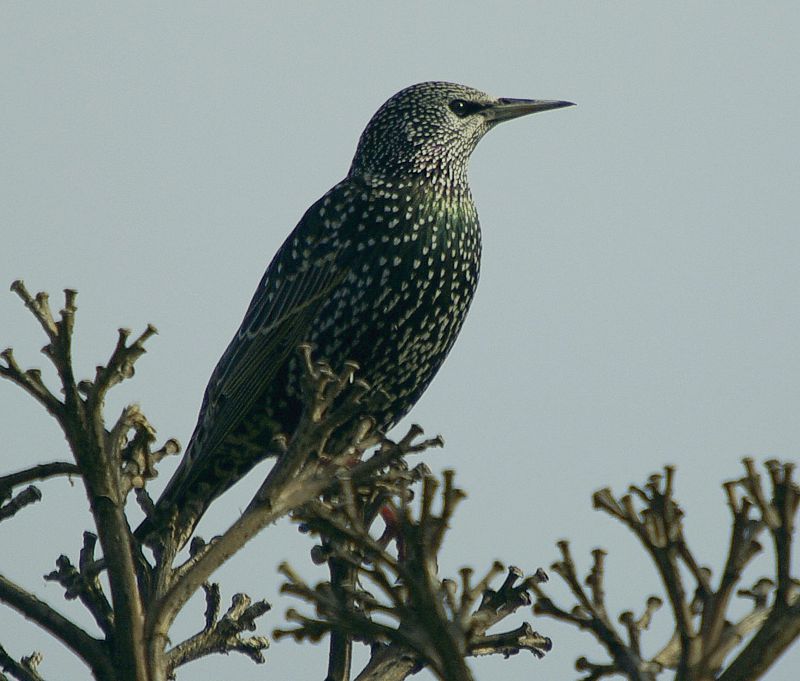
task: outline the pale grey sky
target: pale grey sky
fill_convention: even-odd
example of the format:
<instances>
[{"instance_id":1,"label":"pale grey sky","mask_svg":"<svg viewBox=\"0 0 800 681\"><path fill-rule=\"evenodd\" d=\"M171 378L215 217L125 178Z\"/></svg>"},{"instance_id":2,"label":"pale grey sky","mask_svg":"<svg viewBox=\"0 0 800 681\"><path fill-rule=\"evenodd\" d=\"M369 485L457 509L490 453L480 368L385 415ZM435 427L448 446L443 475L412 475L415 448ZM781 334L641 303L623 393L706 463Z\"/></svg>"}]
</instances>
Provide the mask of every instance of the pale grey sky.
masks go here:
<instances>
[{"instance_id":1,"label":"pale grey sky","mask_svg":"<svg viewBox=\"0 0 800 681\"><path fill-rule=\"evenodd\" d=\"M455 350L409 419L445 436L447 447L425 459L435 470L453 466L469 496L458 514L440 567L451 575L464 563L481 570L498 557L531 571L556 559L555 540L568 536L584 569L595 545L609 547L609 606L639 611L656 583L655 575L623 528L590 509L590 492L606 484L620 491L668 463L678 464L678 492L688 513L687 529L701 560L719 570L726 542L727 513L719 482L739 475L741 456L796 458L800 441L800 273L799 191L800 7L796 2L751 3L517 2L429 3L3 3L0 7L0 285L22 276L32 290L79 289L76 360L86 373L110 354L117 326L160 328L132 381L114 392L108 415L137 400L163 436L187 441L209 373L230 338L271 255L309 204L345 174L364 123L387 97L414 81L455 80L502 96L570 99L579 106L515 121L495 130L480 144L471 164L471 182L484 229L484 263L478 296ZM44 485L45 501L0 527L0 569L67 613L81 610L40 579L61 551L77 556L85 504L80 487L62 481ZM261 536L219 576L226 596L242 589L275 605L263 621L265 632L280 624L289 601L278 596L275 566L287 556L298 569L307 563L308 540L286 524ZM0 383L0 419L4 470L66 457L65 445L54 425L21 391ZM553 637L556 648L544 659L480 660L473 665L479 678L567 680L577 654L596 654L589 638L544 618L534 628ZM322 679L325 650L303 651L284 641L273 645L262 668L235 656L198 664L187 678ZM36 629L0 608L0 641L16 656L41 648L45 678L81 679L86 672ZM14 295L1 293L0 346L13 345L24 366L43 365L42 338ZM206 535L220 529L248 498L245 490L228 495L203 526ZM769 676L771 681L795 679L800 653L794 649ZM200 624L200 605L183 627Z\"/></svg>"}]
</instances>

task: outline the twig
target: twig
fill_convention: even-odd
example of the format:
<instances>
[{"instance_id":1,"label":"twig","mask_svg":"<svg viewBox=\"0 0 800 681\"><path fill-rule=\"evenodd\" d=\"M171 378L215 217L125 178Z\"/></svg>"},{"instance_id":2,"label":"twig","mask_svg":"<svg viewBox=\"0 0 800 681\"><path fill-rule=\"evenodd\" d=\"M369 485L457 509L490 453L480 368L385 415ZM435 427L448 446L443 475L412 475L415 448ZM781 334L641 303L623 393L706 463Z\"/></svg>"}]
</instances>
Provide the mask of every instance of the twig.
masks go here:
<instances>
[{"instance_id":1,"label":"twig","mask_svg":"<svg viewBox=\"0 0 800 681\"><path fill-rule=\"evenodd\" d=\"M269 640L262 636L241 637L242 631L253 631L256 627L255 620L270 610L270 605L265 601L252 602L245 594L237 594L233 597L229 608L222 618L218 618L220 598L218 584L205 584L206 603L205 624L203 630L171 649L166 655L168 672L170 676L177 667L210 654L236 652L244 654L258 664L265 662L262 651L269 647Z\"/></svg>"},{"instance_id":2,"label":"twig","mask_svg":"<svg viewBox=\"0 0 800 681\"><path fill-rule=\"evenodd\" d=\"M729 549L716 591L712 588L711 571L697 563L682 534L682 512L673 497L674 470L666 466L665 476L652 476L644 487L631 486L629 494L616 499L607 488L594 494L594 505L620 520L634 532L655 563L670 599L677 629L671 639L650 660L642 660L639 633L647 627L661 600L651 596L643 616L637 621L630 611L619 616L628 633L628 644L624 643L608 620L599 587L602 583L602 552L595 551L595 564L587 580L592 592L591 598L582 590L566 545L560 543L563 559L553 567L569 586L578 604L571 612L557 606L537 586L536 612L561 619L588 630L605 646L612 660L610 664L597 664L580 657L577 667L586 673L585 681L621 673L630 679L651 679L664 668L677 669L677 677L686 681L705 681L714 677L722 681L753 681L761 677L781 652L800 636L800 599L796 580L792 577L790 560L796 512L800 503L800 491L792 479L793 465L769 461L766 465L773 488L767 493L752 460L745 459L745 477L724 485L732 517ZM738 589L738 595L753 599L754 609L737 621L729 621L728 608L746 567L762 548L756 539L764 528L769 528L775 550L775 582L762 578L750 589ZM685 566L696 583L695 596L688 602L679 570ZM755 630L753 637L724 671L724 661ZM639 511L635 498L644 506Z\"/></svg>"},{"instance_id":3,"label":"twig","mask_svg":"<svg viewBox=\"0 0 800 681\"><path fill-rule=\"evenodd\" d=\"M549 640L526 627L486 636L487 629L529 602L528 588L546 578L541 572L524 579L518 568L511 568L497 592L488 587L503 567L496 563L476 586L472 586L470 569L461 571L461 597L455 582L436 577L436 559L448 522L463 493L453 485L452 472L446 472L440 514L433 511L437 483L430 477L424 478L419 514L412 513L410 504L404 501L398 510L398 538L404 549L403 559L395 558L382 543L374 539L359 518L370 499L369 490L358 492L351 481L341 480L342 492L338 500L308 503L299 515L308 529L331 540L332 557L358 572L359 582L372 588L341 585L347 598L338 595L327 582L310 588L286 563L280 567L287 580L281 591L300 597L314 606L318 617L312 619L290 609L286 618L297 624L296 628L275 630L274 636L314 640L334 631L347 633L355 640L371 643L374 655L358 679L379 678L393 663L400 666L388 678L401 678L426 664L442 679L471 679L470 672L463 659L467 655L501 654L507 656L525 649L540 657L550 646ZM379 620L370 615L379 613L384 616Z\"/></svg>"},{"instance_id":4,"label":"twig","mask_svg":"<svg viewBox=\"0 0 800 681\"><path fill-rule=\"evenodd\" d=\"M777 657L791 645L800 635L800 597L791 569L791 557L796 515L800 501L800 489L793 479L794 465L770 460L766 463L772 487L769 497L765 491L751 459L744 459L746 474L739 482L751 501L760 510L761 522L769 528L773 542L775 557L776 586L773 604L761 627L720 677L720 681L748 681L763 676ZM766 606L766 597L755 595L756 611Z\"/></svg>"},{"instance_id":5,"label":"twig","mask_svg":"<svg viewBox=\"0 0 800 681\"><path fill-rule=\"evenodd\" d=\"M56 398L44 385L38 371L21 372L10 350L1 353L6 365L0 365L0 374L14 381L40 401L57 420L65 435L82 475L107 567L113 603L115 627L127 635L113 636L114 653L118 666L115 672L121 679L142 679L148 675L142 636L144 619L128 525L124 510L126 492L121 483L121 463L111 455L107 446L103 410L103 400L108 388L132 374L131 366L144 351L143 343L156 331L151 326L129 346L125 344L126 333L122 333L106 369L98 369L95 382L85 381L77 382L72 363L72 337L75 321L77 293L72 289L64 289L65 301L56 321L51 311L47 294L42 292L33 297L20 280L11 285L43 329L48 340L42 351L54 365L59 379L63 401Z\"/></svg>"},{"instance_id":6,"label":"twig","mask_svg":"<svg viewBox=\"0 0 800 681\"><path fill-rule=\"evenodd\" d=\"M117 675L103 643L92 637L82 629L71 622L48 605L1 575L0 576L0 601L4 602L41 627L63 643L90 667L97 678L108 680L116 679Z\"/></svg>"},{"instance_id":7,"label":"twig","mask_svg":"<svg viewBox=\"0 0 800 681\"><path fill-rule=\"evenodd\" d=\"M31 485L17 494L6 504L0 506L0 522L14 516L18 512L23 508L41 500L42 496L37 487Z\"/></svg>"},{"instance_id":8,"label":"twig","mask_svg":"<svg viewBox=\"0 0 800 681\"><path fill-rule=\"evenodd\" d=\"M97 573L94 569L95 561L94 553L97 540L97 536L89 532L84 532L84 543L80 556L80 570L75 568L67 556L61 555L56 562L58 569L44 576L45 580L58 582L65 590L65 597L69 600L78 598L90 613L109 641L114 637L113 611L104 593Z\"/></svg>"},{"instance_id":9,"label":"twig","mask_svg":"<svg viewBox=\"0 0 800 681\"><path fill-rule=\"evenodd\" d=\"M80 469L74 463L68 462L52 462L34 466L30 468L0 477L0 501L8 497L12 488L38 480L44 480L52 477L64 475L72 476L80 474Z\"/></svg>"},{"instance_id":10,"label":"twig","mask_svg":"<svg viewBox=\"0 0 800 681\"><path fill-rule=\"evenodd\" d=\"M0 646L0 669L8 672L14 676L19 681L44 681L43 677L39 674L37 668L42 658L41 653L35 652L29 656L24 657L18 662L12 658L2 646ZM6 679L4 675L0 674L0 679Z\"/></svg>"},{"instance_id":11,"label":"twig","mask_svg":"<svg viewBox=\"0 0 800 681\"><path fill-rule=\"evenodd\" d=\"M6 500L11 499L10 503L0 506L0 522L11 517L26 506L41 500L42 496L40 490L32 485L12 497L13 488L34 480L42 480L60 475L72 475L80 473L78 467L74 464L67 462L54 462L46 464L41 464L19 472L0 477L0 504Z\"/></svg>"}]
</instances>

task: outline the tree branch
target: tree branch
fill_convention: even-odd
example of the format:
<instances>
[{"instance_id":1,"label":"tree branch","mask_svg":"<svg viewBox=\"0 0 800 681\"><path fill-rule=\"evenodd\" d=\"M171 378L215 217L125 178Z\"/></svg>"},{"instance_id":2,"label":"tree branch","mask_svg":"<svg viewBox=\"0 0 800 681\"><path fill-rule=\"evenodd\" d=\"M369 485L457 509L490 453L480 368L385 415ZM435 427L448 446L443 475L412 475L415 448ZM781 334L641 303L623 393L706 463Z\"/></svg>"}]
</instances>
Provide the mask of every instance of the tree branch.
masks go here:
<instances>
[{"instance_id":1,"label":"tree branch","mask_svg":"<svg viewBox=\"0 0 800 681\"><path fill-rule=\"evenodd\" d=\"M24 657L18 662L12 658L2 646L0 646L0 669L8 672L20 681L44 681L43 677L37 672L37 667L41 659L41 654L37 653ZM0 681L6 681L6 677L0 673Z\"/></svg>"},{"instance_id":2,"label":"tree branch","mask_svg":"<svg viewBox=\"0 0 800 681\"><path fill-rule=\"evenodd\" d=\"M74 463L68 462L52 462L34 466L30 468L0 477L0 501L8 497L13 488L36 480L44 480L53 477L64 475L72 476L80 474L80 469Z\"/></svg>"},{"instance_id":3,"label":"tree branch","mask_svg":"<svg viewBox=\"0 0 800 681\"><path fill-rule=\"evenodd\" d=\"M103 643L92 637L82 629L71 622L44 602L21 588L0 574L0 600L15 609L26 618L37 624L69 648L91 668L96 678L110 681L116 678L116 672Z\"/></svg>"},{"instance_id":4,"label":"tree branch","mask_svg":"<svg viewBox=\"0 0 800 681\"><path fill-rule=\"evenodd\" d=\"M25 507L41 500L42 496L40 491L35 486L31 485L17 494L6 504L0 506L0 522L12 517Z\"/></svg>"},{"instance_id":5,"label":"tree branch","mask_svg":"<svg viewBox=\"0 0 800 681\"><path fill-rule=\"evenodd\" d=\"M642 618L637 622L629 611L619 617L628 632L628 643L624 643L608 620L597 583L602 581L602 552L595 551L595 564L587 581L593 591L591 600L582 589L565 543L560 544L563 560L553 566L575 595L578 606L569 611L555 605L540 588L534 587L538 597L535 612L559 618L592 632L609 653L612 664L597 664L580 657L578 667L587 673L585 681L621 673L630 679L653 679L663 668L677 669L677 678L687 681L753 681L761 677L780 654L800 635L800 601L796 580L792 577L790 560L795 518L800 501L800 491L792 479L793 465L769 461L765 463L773 486L770 494L765 491L752 460L745 459L745 477L724 485L732 515L731 537L724 568L716 592L711 585L711 570L698 565L683 536L682 512L672 496L673 470L667 466L664 476L652 476L644 488L631 486L631 493L616 499L607 488L594 494L594 505L621 521L636 534L656 566L671 602L676 629L671 639L649 661L641 658L639 631L647 627L660 600L652 597ZM733 622L727 611L745 567L762 548L756 539L763 528L769 528L775 549L775 581L760 578L752 589L738 589L738 595L753 599L754 610ZM680 572L684 566L696 582L695 597L688 603ZM726 670L722 670L726 658L755 630L753 637ZM634 496L644 504L638 511ZM773 585L784 583L784 592ZM761 517L751 517L755 510Z\"/></svg>"},{"instance_id":6,"label":"tree branch","mask_svg":"<svg viewBox=\"0 0 800 681\"><path fill-rule=\"evenodd\" d=\"M90 613L99 627L105 635L107 640L113 640L115 634L113 612L103 590L97 573L94 569L95 561L94 552L97 540L97 536L89 532L84 532L84 545L80 554L80 569L75 568L67 556L62 555L56 560L57 569L45 576L45 580L58 582L65 590L65 599L70 600L78 598Z\"/></svg>"},{"instance_id":7,"label":"tree branch","mask_svg":"<svg viewBox=\"0 0 800 681\"><path fill-rule=\"evenodd\" d=\"M280 569L288 581L281 589L313 605L318 616L311 619L291 609L286 616L297 628L274 631L274 636L314 640L335 631L373 646L371 661L357 678L376 679L389 672L389 679L402 678L428 664L439 678L452 680L473 678L463 659L466 655L502 654L506 656L527 650L539 657L550 648L550 641L527 626L488 636L486 630L530 601L528 589L547 577L541 572L524 579L520 570L511 567L501 587L496 592L488 586L503 568L496 563L476 586L471 585L472 570L462 569L460 594L455 582L436 577L436 556L441 547L447 525L463 493L452 485L452 472L446 472L440 514L433 511L437 483L430 477L424 477L419 515L412 514L409 494L402 494L397 520L397 540L402 549L396 559L383 543L371 537L369 525L362 522L364 509L370 505L374 488L361 489L343 479L341 491L326 502L312 501L296 514L310 531L329 539L330 558L350 566L360 577L349 586L341 584L344 594L337 593L328 582L310 588L286 563ZM414 477L406 476L406 488Z\"/></svg>"},{"instance_id":8,"label":"tree branch","mask_svg":"<svg viewBox=\"0 0 800 681\"><path fill-rule=\"evenodd\" d=\"M262 651L269 647L269 640L262 636L241 637L242 631L252 631L256 629L255 621L269 610L271 606L265 601L252 602L245 594L237 594L233 597L229 610L219 619L219 607L220 597L218 584L205 584L203 588L206 594L206 621L203 630L171 649L167 654L167 670L170 675L177 667L210 654L236 652L242 653L258 664L265 662Z\"/></svg>"},{"instance_id":9,"label":"tree branch","mask_svg":"<svg viewBox=\"0 0 800 681\"><path fill-rule=\"evenodd\" d=\"M143 613L130 537L130 531L124 511L126 492L122 483L122 463L107 446L107 435L103 414L103 399L108 388L132 374L132 365L144 351L143 343L156 331L152 326L130 345L125 344L126 332L120 332L120 339L106 368L98 368L95 381L76 381L72 364L72 338L76 309L76 291L65 289L65 303L56 322L50 309L48 296L44 292L32 297L20 280L11 285L46 333L49 342L42 350L55 367L64 397L63 402L56 399L43 384L37 371L21 373L10 350L2 354L6 364L0 372L20 385L39 400L56 419L64 432L81 473L102 548L111 588L116 634L112 639L118 666L116 672L121 678L140 681L148 679L148 671L143 653Z\"/></svg>"}]
</instances>

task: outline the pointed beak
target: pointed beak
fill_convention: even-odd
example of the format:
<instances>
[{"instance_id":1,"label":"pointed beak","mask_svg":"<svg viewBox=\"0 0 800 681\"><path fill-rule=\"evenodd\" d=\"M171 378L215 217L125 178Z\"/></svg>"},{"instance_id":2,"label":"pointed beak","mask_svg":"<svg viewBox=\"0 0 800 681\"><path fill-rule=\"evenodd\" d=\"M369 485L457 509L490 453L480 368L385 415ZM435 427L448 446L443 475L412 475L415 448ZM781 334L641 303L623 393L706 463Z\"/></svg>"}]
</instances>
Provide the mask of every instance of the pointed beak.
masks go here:
<instances>
[{"instance_id":1,"label":"pointed beak","mask_svg":"<svg viewBox=\"0 0 800 681\"><path fill-rule=\"evenodd\" d=\"M502 122L533 113L576 105L570 101L548 100L539 100L500 98L480 112L491 122Z\"/></svg>"}]
</instances>

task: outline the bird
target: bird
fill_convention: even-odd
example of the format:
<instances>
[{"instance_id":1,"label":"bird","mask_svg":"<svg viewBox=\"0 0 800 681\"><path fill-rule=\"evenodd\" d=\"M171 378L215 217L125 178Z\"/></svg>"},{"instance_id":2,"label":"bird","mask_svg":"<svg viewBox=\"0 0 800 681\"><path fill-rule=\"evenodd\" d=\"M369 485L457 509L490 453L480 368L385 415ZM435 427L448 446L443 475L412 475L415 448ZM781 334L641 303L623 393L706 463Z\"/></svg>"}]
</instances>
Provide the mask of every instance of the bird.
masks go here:
<instances>
[{"instance_id":1,"label":"bird","mask_svg":"<svg viewBox=\"0 0 800 681\"><path fill-rule=\"evenodd\" d=\"M407 87L388 99L374 114L361 135L348 175L310 206L274 256L256 290L240 326L211 375L195 427L184 456L148 518L136 531L138 537L159 533L169 521L180 545L185 545L208 506L266 457L280 455L275 437L292 432L300 417L302 360L295 349L306 342L334 369L352 361L360 367L359 377L370 387L362 400L365 412L383 433L394 426L415 405L438 371L460 332L478 284L481 256L481 229L467 178L468 159L481 138L499 123L534 113L573 105L568 101L497 98L468 86L432 80Z\"/></svg>"}]
</instances>

